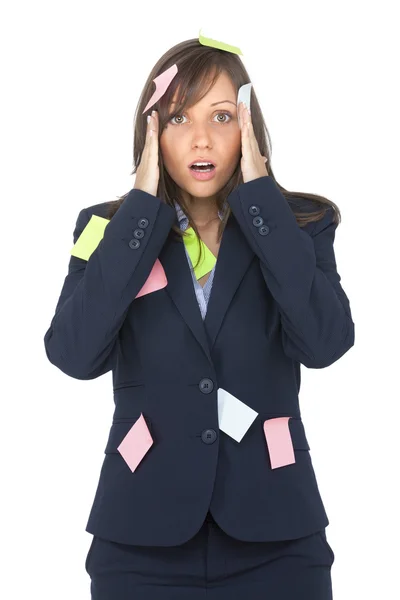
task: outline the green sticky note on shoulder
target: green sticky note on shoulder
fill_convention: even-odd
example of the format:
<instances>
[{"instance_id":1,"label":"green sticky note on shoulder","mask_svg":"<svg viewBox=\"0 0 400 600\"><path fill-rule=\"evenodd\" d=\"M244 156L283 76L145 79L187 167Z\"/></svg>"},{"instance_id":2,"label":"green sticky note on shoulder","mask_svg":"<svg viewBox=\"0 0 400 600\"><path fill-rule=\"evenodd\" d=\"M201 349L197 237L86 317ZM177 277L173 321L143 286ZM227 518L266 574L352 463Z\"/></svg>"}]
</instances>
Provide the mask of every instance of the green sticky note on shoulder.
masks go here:
<instances>
[{"instance_id":1,"label":"green sticky note on shoulder","mask_svg":"<svg viewBox=\"0 0 400 600\"><path fill-rule=\"evenodd\" d=\"M207 273L211 271L216 263L216 258L202 240L200 242L203 249L203 257L199 264L194 270L197 281L199 279ZM191 260L192 266L194 266L198 260L199 254L199 248L195 233L192 227L188 227L186 230L189 236L184 236L184 243Z\"/></svg>"},{"instance_id":2,"label":"green sticky note on shoulder","mask_svg":"<svg viewBox=\"0 0 400 600\"><path fill-rule=\"evenodd\" d=\"M110 220L96 215L92 215L88 223L77 240L71 251L71 255L87 261L100 242L104 235L105 228L110 221Z\"/></svg>"}]
</instances>

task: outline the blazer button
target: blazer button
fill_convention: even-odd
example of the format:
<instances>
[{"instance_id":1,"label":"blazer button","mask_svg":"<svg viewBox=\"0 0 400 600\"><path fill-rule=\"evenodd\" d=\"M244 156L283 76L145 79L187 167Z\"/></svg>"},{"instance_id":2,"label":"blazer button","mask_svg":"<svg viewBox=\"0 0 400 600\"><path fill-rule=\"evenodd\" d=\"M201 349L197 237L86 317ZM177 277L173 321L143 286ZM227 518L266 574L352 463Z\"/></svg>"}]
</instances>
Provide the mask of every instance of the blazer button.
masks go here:
<instances>
[{"instance_id":1,"label":"blazer button","mask_svg":"<svg viewBox=\"0 0 400 600\"><path fill-rule=\"evenodd\" d=\"M252 221L254 226L259 227L265 222L261 216L256 216Z\"/></svg>"},{"instance_id":2,"label":"blazer button","mask_svg":"<svg viewBox=\"0 0 400 600\"><path fill-rule=\"evenodd\" d=\"M216 431L213 429L207 429L202 432L201 437L202 441L207 444L211 444L215 442L217 435Z\"/></svg>"},{"instance_id":3,"label":"blazer button","mask_svg":"<svg viewBox=\"0 0 400 600\"><path fill-rule=\"evenodd\" d=\"M212 380L207 378L205 378L201 380L199 384L199 387L202 392L202 393L207 394L213 391L214 385Z\"/></svg>"},{"instance_id":4,"label":"blazer button","mask_svg":"<svg viewBox=\"0 0 400 600\"><path fill-rule=\"evenodd\" d=\"M143 230L144 229L135 229L133 232L134 237L138 239L139 239L143 238L145 234Z\"/></svg>"},{"instance_id":5,"label":"blazer button","mask_svg":"<svg viewBox=\"0 0 400 600\"><path fill-rule=\"evenodd\" d=\"M268 234L270 230L268 226L266 225L262 225L264 226L259 227L258 231L260 235L262 235L264 236Z\"/></svg>"},{"instance_id":6,"label":"blazer button","mask_svg":"<svg viewBox=\"0 0 400 600\"><path fill-rule=\"evenodd\" d=\"M140 246L140 241L136 239L132 239L129 241L129 245L131 249L138 249Z\"/></svg>"},{"instance_id":7,"label":"blazer button","mask_svg":"<svg viewBox=\"0 0 400 600\"><path fill-rule=\"evenodd\" d=\"M260 209L257 205L253 205L249 208L248 212L253 216L259 215L260 211Z\"/></svg>"},{"instance_id":8,"label":"blazer button","mask_svg":"<svg viewBox=\"0 0 400 600\"><path fill-rule=\"evenodd\" d=\"M146 218L140 218L138 222L138 226L143 229L147 227L149 224L149 220Z\"/></svg>"}]
</instances>

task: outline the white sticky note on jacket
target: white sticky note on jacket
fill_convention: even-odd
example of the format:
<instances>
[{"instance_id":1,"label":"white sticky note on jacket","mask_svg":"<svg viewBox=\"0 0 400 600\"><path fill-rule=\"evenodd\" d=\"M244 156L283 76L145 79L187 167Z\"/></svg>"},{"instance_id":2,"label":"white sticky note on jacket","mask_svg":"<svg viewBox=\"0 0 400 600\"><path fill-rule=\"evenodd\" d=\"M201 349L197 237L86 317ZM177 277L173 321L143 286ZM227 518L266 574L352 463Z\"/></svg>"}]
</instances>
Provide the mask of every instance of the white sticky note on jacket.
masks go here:
<instances>
[{"instance_id":1,"label":"white sticky note on jacket","mask_svg":"<svg viewBox=\"0 0 400 600\"><path fill-rule=\"evenodd\" d=\"M237 441L239 443L259 413L254 410L224 389L219 388L217 393L218 407L219 429Z\"/></svg>"}]
</instances>

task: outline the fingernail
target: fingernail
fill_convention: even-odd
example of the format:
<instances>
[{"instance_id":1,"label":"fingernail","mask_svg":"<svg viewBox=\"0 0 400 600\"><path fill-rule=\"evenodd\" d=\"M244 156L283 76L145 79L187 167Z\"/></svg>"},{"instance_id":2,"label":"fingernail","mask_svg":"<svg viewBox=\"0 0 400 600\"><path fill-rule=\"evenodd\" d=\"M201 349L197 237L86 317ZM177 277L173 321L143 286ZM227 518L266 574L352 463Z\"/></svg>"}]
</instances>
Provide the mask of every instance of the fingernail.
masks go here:
<instances>
[{"instance_id":1,"label":"fingernail","mask_svg":"<svg viewBox=\"0 0 400 600\"><path fill-rule=\"evenodd\" d=\"M243 101L243 105L245 109L246 110L247 110L250 115L251 113L250 108L248 108L246 103L244 102Z\"/></svg>"},{"instance_id":2,"label":"fingernail","mask_svg":"<svg viewBox=\"0 0 400 600\"><path fill-rule=\"evenodd\" d=\"M149 114L147 117L147 122L148 124L151 118Z\"/></svg>"}]
</instances>

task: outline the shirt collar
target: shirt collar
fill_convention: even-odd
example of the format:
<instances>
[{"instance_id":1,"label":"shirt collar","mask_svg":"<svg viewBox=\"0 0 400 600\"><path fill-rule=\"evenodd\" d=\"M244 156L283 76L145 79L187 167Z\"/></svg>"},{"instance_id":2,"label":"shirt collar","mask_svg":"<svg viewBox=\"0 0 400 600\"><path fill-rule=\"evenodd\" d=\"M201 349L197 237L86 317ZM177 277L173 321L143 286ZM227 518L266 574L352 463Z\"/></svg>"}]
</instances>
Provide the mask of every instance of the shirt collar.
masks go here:
<instances>
[{"instance_id":1,"label":"shirt collar","mask_svg":"<svg viewBox=\"0 0 400 600\"><path fill-rule=\"evenodd\" d=\"M174 203L180 228L181 230L185 230L188 226L189 224L189 220L188 218L179 204L175 199ZM225 200L222 210L218 210L218 215L221 221L223 219L228 205L226 201Z\"/></svg>"}]
</instances>

